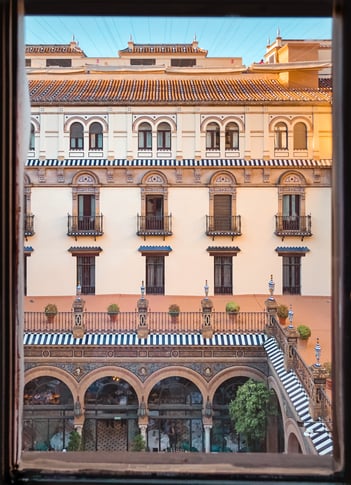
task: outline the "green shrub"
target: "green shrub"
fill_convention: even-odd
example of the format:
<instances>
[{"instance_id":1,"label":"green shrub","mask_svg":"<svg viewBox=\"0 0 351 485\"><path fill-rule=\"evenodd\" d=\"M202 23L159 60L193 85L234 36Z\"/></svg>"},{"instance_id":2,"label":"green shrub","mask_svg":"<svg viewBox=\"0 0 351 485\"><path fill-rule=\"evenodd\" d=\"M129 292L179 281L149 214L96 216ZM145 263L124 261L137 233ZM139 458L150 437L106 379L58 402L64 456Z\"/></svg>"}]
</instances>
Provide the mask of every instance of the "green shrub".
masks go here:
<instances>
[{"instance_id":1,"label":"green shrub","mask_svg":"<svg viewBox=\"0 0 351 485\"><path fill-rule=\"evenodd\" d=\"M236 313L240 311L240 305L235 302L232 301L227 303L225 308L226 312L231 313Z\"/></svg>"},{"instance_id":2,"label":"green shrub","mask_svg":"<svg viewBox=\"0 0 351 485\"><path fill-rule=\"evenodd\" d=\"M44 310L45 314L55 314L55 316L58 312L58 309L56 305L57 304L52 304L50 303L46 305Z\"/></svg>"},{"instance_id":3,"label":"green shrub","mask_svg":"<svg viewBox=\"0 0 351 485\"><path fill-rule=\"evenodd\" d=\"M287 306L283 304L280 304L277 308L277 314L279 318L287 319L288 315L289 310Z\"/></svg>"},{"instance_id":4,"label":"green shrub","mask_svg":"<svg viewBox=\"0 0 351 485\"><path fill-rule=\"evenodd\" d=\"M81 437L77 430L73 430L70 434L69 436L69 440L67 448L68 451L79 451L81 443Z\"/></svg>"},{"instance_id":5,"label":"green shrub","mask_svg":"<svg viewBox=\"0 0 351 485\"><path fill-rule=\"evenodd\" d=\"M180 309L179 305L175 304L171 304L169 307L168 312L169 310L169 314L174 315L178 314L180 313Z\"/></svg>"},{"instance_id":6,"label":"green shrub","mask_svg":"<svg viewBox=\"0 0 351 485\"><path fill-rule=\"evenodd\" d=\"M332 364L329 360L328 362L324 362L322 366L323 366L326 372L326 376L327 378L331 378L332 374Z\"/></svg>"},{"instance_id":7,"label":"green shrub","mask_svg":"<svg viewBox=\"0 0 351 485\"><path fill-rule=\"evenodd\" d=\"M300 325L297 327L297 331L299 335L299 337L303 340L307 340L311 335L311 328L306 325Z\"/></svg>"},{"instance_id":8,"label":"green shrub","mask_svg":"<svg viewBox=\"0 0 351 485\"><path fill-rule=\"evenodd\" d=\"M119 313L120 310L118 305L115 303L110 304L107 308L107 312L110 313L114 314L115 313Z\"/></svg>"},{"instance_id":9,"label":"green shrub","mask_svg":"<svg viewBox=\"0 0 351 485\"><path fill-rule=\"evenodd\" d=\"M132 442L132 451L145 451L146 449L146 444L144 439L142 435L140 433L136 435L135 436Z\"/></svg>"}]
</instances>

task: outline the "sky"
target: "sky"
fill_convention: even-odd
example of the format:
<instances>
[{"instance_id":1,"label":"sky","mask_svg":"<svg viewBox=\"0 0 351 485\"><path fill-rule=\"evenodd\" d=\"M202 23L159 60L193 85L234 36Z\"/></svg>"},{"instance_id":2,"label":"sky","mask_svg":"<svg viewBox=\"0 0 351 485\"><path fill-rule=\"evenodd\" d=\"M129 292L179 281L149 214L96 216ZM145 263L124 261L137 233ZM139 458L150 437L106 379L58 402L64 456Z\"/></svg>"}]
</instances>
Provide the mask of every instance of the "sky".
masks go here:
<instances>
[{"instance_id":1,"label":"sky","mask_svg":"<svg viewBox=\"0 0 351 485\"><path fill-rule=\"evenodd\" d=\"M74 39L88 57L118 57L118 51L126 48L128 42L131 38L136 44L154 44L191 43L196 37L200 48L208 50L208 57L241 57L245 66L262 60L267 44L274 41L279 31L282 39L332 39L332 18L284 18L206 17L118 17L36 16L26 16L25 21L25 44L67 44Z\"/></svg>"}]
</instances>

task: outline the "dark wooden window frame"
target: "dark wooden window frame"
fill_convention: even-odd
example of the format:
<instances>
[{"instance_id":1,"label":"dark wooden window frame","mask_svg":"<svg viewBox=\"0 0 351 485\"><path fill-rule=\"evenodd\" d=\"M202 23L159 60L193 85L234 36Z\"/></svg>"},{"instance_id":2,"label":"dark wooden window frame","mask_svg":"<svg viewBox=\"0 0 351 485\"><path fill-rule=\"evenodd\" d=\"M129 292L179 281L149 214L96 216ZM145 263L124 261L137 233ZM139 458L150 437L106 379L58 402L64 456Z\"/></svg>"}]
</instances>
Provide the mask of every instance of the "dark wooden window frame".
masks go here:
<instances>
[{"instance_id":1,"label":"dark wooden window frame","mask_svg":"<svg viewBox=\"0 0 351 485\"><path fill-rule=\"evenodd\" d=\"M349 250L351 246L351 203L350 178L347 166L351 157L348 135L351 131L351 75L348 69L348 53L351 48L351 12L350 1L336 0L334 9L332 0L298 0L283 2L260 0L239 0L235 3L219 2L210 6L178 2L171 4L133 4L133 15L160 15L161 11L169 15L200 14L220 15L237 14L251 16L330 16L333 11L334 20L333 48L334 74L333 129L338 136L333 149L333 157L336 161L333 173L333 244L333 293L332 312L335 323L333 327L333 365L339 369L333 381L336 390L334 407L335 419L333 467L322 478L319 457L307 457L306 466L314 483L351 483L351 464L348 458L351 454L351 416L349 412L351 373L351 354L349 350L351 310L351 256ZM17 101L23 95L22 84L17 82L18 74L17 61L24 63L21 45L22 21L24 12L21 0L7 0L0 5L2 32L2 41L6 54L0 62L3 115L1 119L2 155L0 162L3 192L1 237L2 269L2 277L0 309L1 313L1 360L0 389L2 400L0 419L1 455L0 464L1 484L28 483L26 471L18 468L18 456L16 450L18 427L18 399L16 395L19 385L19 330L17 324L22 311L18 289L21 285L21 259L17 256L23 249L23 240L16 225L15 195L17 188L15 181L17 172L21 177L21 170L17 170L15 161L20 159L16 142L16 131L27 130L22 116L18 116ZM299 483L307 476L299 471L300 462L288 456L279 456L279 467L272 471L273 462L259 474L259 456L255 456L256 468L251 467L250 481L273 481L283 483ZM42 0L26 0L26 14L36 15L85 14L96 15L96 3L78 0L74 2L49 2ZM122 15L131 13L131 4L102 1L99 5L99 15ZM80 483L82 476L60 477L57 471L55 476L51 474L50 483ZM42 483L49 475L36 474L30 483ZM243 482L237 472L231 483ZM289 463L290 467L283 473L279 472ZM169 475L162 483L170 483Z\"/></svg>"}]
</instances>

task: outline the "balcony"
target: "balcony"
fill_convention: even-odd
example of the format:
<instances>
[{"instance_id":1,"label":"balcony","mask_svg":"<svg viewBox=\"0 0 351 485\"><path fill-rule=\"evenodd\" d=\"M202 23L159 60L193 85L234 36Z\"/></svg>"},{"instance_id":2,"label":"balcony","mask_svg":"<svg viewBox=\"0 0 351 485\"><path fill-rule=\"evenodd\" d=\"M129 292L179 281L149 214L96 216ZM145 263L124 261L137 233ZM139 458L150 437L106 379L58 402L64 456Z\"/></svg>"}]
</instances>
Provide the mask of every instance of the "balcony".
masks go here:
<instances>
[{"instance_id":1,"label":"balcony","mask_svg":"<svg viewBox=\"0 0 351 485\"><path fill-rule=\"evenodd\" d=\"M144 236L144 241L147 236L162 236L164 240L166 236L172 236L172 215L162 216L152 215L140 216L138 213L137 218L137 236Z\"/></svg>"},{"instance_id":2,"label":"balcony","mask_svg":"<svg viewBox=\"0 0 351 485\"><path fill-rule=\"evenodd\" d=\"M284 216L276 215L276 225L275 234L281 237L283 241L285 237L301 237L301 241L306 237L312 236L311 227L311 215L303 216Z\"/></svg>"},{"instance_id":3,"label":"balcony","mask_svg":"<svg viewBox=\"0 0 351 485\"><path fill-rule=\"evenodd\" d=\"M28 214L24 216L24 234L25 238L32 236L35 234L34 229L34 215L30 214Z\"/></svg>"},{"instance_id":4,"label":"balcony","mask_svg":"<svg viewBox=\"0 0 351 485\"><path fill-rule=\"evenodd\" d=\"M233 316L226 312L218 312L212 311L212 325L214 333L234 334L247 333L264 333L269 320L268 312L240 312ZM203 315L201 311L195 312L180 312L176 322L172 319L172 315L167 312L155 312L147 311L147 324L150 332L164 334L172 333L181 334L200 332L203 322ZM83 311L82 322L87 333L108 333L113 334L136 333L139 323L139 312L120 312L115 323L106 312L91 312ZM24 312L24 333L71 333L74 325L74 312L58 312L53 321L48 321L44 312Z\"/></svg>"},{"instance_id":5,"label":"balcony","mask_svg":"<svg viewBox=\"0 0 351 485\"><path fill-rule=\"evenodd\" d=\"M210 216L206 215L206 233L208 236L212 236L213 241L216 236L231 236L233 241L235 236L239 236L242 234L241 229L241 216Z\"/></svg>"},{"instance_id":6,"label":"balcony","mask_svg":"<svg viewBox=\"0 0 351 485\"><path fill-rule=\"evenodd\" d=\"M67 235L73 236L77 239L78 236L92 236L95 238L103 235L103 215L93 216L74 216L68 215L68 224Z\"/></svg>"}]
</instances>

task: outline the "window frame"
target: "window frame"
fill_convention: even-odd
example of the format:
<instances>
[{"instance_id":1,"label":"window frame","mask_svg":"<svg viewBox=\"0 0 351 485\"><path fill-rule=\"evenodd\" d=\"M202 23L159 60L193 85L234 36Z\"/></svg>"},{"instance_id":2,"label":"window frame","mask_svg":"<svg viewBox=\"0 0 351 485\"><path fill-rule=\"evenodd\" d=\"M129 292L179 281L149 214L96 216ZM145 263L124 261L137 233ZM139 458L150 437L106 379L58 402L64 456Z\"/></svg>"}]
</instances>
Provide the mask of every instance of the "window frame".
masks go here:
<instances>
[{"instance_id":1,"label":"window frame","mask_svg":"<svg viewBox=\"0 0 351 485\"><path fill-rule=\"evenodd\" d=\"M21 316L22 261L18 256L22 252L23 241L16 223L16 209L20 198L16 198L16 174L21 185L20 159L26 156L16 142L16 133L22 135L29 130L23 122L23 113L18 116L17 101L26 98L23 73L18 74L16 66L24 64L22 49L24 5L22 1L9 0L1 3L0 8L3 29L2 40L7 54L1 62L3 116L0 122L2 139L1 176L3 192L1 237L0 241L3 257L1 295L1 323L1 345L0 360L4 371L0 376L0 391L3 398L1 409L0 429L1 443L0 477L3 484L23 483L29 481L25 471L17 467L19 458L17 453L18 427L20 415L16 395L20 382L20 370L18 357L20 353L19 340L20 332L17 323ZM348 56L351 46L351 33L349 28L351 17L350 3L338 0L333 11L333 32L334 89L333 132L338 134L333 147L334 158L337 162L333 171L333 278L333 298L332 302L333 326L333 364L338 370L333 381L336 390L334 407L335 441L333 464L331 475L320 477L318 466L320 462L308 457L307 468L312 467L312 479L314 483L351 483L351 464L347 458L351 453L351 442L348 438L351 432L351 417L346 405L350 397L351 369L351 354L348 347L351 333L348 323L351 318L350 290L351 286L351 257L349 251L351 244L351 194L349 188L350 179L347 165L350 158L348 135L351 131L351 117L349 112L351 105L351 76L347 68ZM331 16L333 1L298 0L283 2L261 0L249 1L240 0L229 8L230 14L296 17ZM86 1L66 2L48 2L41 0L28 1L26 14L96 14L96 5ZM131 5L104 1L99 4L99 15L113 14L117 15L130 14ZM133 15L159 15L163 5L157 3L140 6L133 4ZM257 474L250 468L251 480L265 480L286 483L286 474L281 472ZM183 14L194 11L194 5L180 3L164 5L166 14ZM297 461L295 467L287 468L288 481L298 483L307 476L297 470ZM211 6L211 15L228 14L228 2L217 2L215 7ZM43 483L46 477L43 473L40 478L37 474L31 483ZM280 456L280 471L289 457ZM60 478L59 483L72 483L72 478ZM198 14L208 12L202 3ZM81 480L81 475L73 478L74 483ZM56 480L51 473L50 483L54 484ZM236 474L233 483L241 478Z\"/></svg>"},{"instance_id":2,"label":"window frame","mask_svg":"<svg viewBox=\"0 0 351 485\"><path fill-rule=\"evenodd\" d=\"M75 121L70 125L69 132L69 140L70 150L72 150L79 151L84 150L84 128L83 124L77 121ZM73 131L76 127L78 130L78 126L80 127L81 131L81 135L75 134L74 135Z\"/></svg>"}]
</instances>

